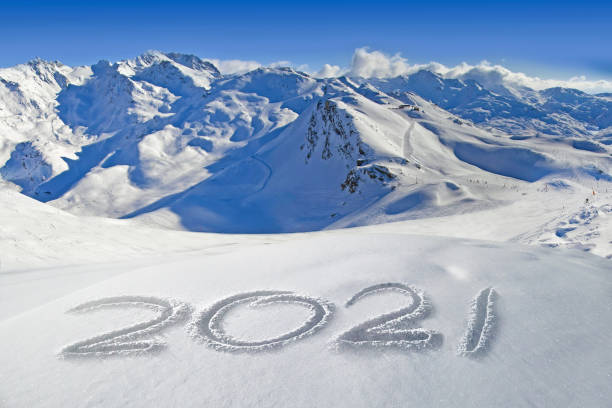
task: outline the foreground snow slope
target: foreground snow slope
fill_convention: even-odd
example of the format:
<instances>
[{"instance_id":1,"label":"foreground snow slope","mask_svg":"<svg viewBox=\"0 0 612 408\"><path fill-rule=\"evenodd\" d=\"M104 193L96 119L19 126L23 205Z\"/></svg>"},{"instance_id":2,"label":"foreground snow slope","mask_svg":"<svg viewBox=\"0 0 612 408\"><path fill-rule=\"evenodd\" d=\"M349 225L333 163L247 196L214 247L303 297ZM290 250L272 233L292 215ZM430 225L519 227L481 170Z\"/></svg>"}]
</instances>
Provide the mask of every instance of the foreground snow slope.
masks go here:
<instances>
[{"instance_id":1,"label":"foreground snow slope","mask_svg":"<svg viewBox=\"0 0 612 408\"><path fill-rule=\"evenodd\" d=\"M162 231L144 226L131 221L107 219L95 217L78 217L27 197L0 183L0 273L7 270L11 271L38 267L43 268L50 265L70 265L94 262L124 260L134 257L152 256L171 252L201 249L203 244L214 241L214 245L223 245L238 239L216 234L214 240L206 239L207 235L174 231Z\"/></svg>"},{"instance_id":2,"label":"foreground snow slope","mask_svg":"<svg viewBox=\"0 0 612 408\"><path fill-rule=\"evenodd\" d=\"M202 236L202 250L112 263L94 262L74 267L29 268L25 260L21 270L5 270L1 274L0 327L0 404L4 407L143 406L213 406L218 407L281 406L421 406L444 407L471 406L539 406L604 407L610 402L612 297L609 261L583 252L388 232L382 226L291 235L253 236L230 245L208 248L206 243L218 242L220 236ZM289 291L310 296L278 295L283 302L251 307L235 298L202 315L203 310L229 296L263 290ZM338 336L365 320L406 307L403 326L393 321L379 334L345 334L338 343ZM109 332L157 317L161 317L132 330L135 334L114 338ZM378 290L345 306L346 302L362 289L378 285ZM178 238L161 231L155 239L165 246ZM79 312L66 313L77 305L109 297L113 299L87 305ZM168 297L196 308L190 315L181 303L168 303ZM251 300L265 299L265 293L249 294ZM82 236L102 244L105 237ZM88 345L79 341L103 334ZM277 337L276 348L264 349ZM416 331L393 335L403 328ZM480 293L477 303L470 303Z\"/></svg>"}]
</instances>

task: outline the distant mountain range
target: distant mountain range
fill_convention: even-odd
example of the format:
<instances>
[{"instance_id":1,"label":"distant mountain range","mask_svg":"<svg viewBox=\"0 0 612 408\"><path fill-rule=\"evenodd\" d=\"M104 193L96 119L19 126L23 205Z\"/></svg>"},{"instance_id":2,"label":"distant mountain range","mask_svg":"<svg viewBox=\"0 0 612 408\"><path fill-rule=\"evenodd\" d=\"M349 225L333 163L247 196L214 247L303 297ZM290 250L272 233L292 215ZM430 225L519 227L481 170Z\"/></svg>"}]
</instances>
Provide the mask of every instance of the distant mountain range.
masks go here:
<instances>
[{"instance_id":1,"label":"distant mountain range","mask_svg":"<svg viewBox=\"0 0 612 408\"><path fill-rule=\"evenodd\" d=\"M39 60L0 70L0 177L19 186L24 194L74 213L139 219L156 224L195 231L244 232L306 231L331 227L359 225L462 212L493 206L509 198L509 190L523 183L553 183L558 179L579 183L585 180L612 180L612 94L591 95L574 89L554 88L538 91L470 75L450 80L428 70L388 79L346 77L319 79L290 68L261 68L239 75L222 75L212 63L191 55L150 52L131 60L77 67Z\"/></svg>"}]
</instances>

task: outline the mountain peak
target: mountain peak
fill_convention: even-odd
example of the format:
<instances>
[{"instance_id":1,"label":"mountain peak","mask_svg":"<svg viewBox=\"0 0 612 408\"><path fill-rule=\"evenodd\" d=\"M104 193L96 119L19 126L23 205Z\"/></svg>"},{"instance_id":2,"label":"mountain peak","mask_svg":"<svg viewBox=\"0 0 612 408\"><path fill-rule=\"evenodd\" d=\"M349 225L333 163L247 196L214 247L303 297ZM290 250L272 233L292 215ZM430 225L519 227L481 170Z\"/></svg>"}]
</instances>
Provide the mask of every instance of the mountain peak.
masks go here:
<instances>
[{"instance_id":1,"label":"mountain peak","mask_svg":"<svg viewBox=\"0 0 612 408\"><path fill-rule=\"evenodd\" d=\"M92 72L96 75L104 74L113 71L113 66L115 65L111 64L108 60L100 60L95 64L91 66Z\"/></svg>"},{"instance_id":2,"label":"mountain peak","mask_svg":"<svg viewBox=\"0 0 612 408\"><path fill-rule=\"evenodd\" d=\"M220 76L221 74L217 67L212 63L208 61L203 60L195 55L189 54L184 54L173 52L164 54L169 58L174 61L189 68L196 70L204 70L212 72L216 76Z\"/></svg>"},{"instance_id":3,"label":"mountain peak","mask_svg":"<svg viewBox=\"0 0 612 408\"><path fill-rule=\"evenodd\" d=\"M171 62L196 71L203 71L208 73L215 77L220 77L221 73L215 65L196 56L191 54L185 54L174 52L165 53L155 50L150 50L135 58L135 59L126 62L133 68L145 68L166 62Z\"/></svg>"},{"instance_id":4,"label":"mountain peak","mask_svg":"<svg viewBox=\"0 0 612 408\"><path fill-rule=\"evenodd\" d=\"M55 60L56 61L51 61L45 60L39 57L36 57L27 62L27 66L28 65L32 67L39 67L43 66L50 67L60 67L64 65L59 61Z\"/></svg>"}]
</instances>

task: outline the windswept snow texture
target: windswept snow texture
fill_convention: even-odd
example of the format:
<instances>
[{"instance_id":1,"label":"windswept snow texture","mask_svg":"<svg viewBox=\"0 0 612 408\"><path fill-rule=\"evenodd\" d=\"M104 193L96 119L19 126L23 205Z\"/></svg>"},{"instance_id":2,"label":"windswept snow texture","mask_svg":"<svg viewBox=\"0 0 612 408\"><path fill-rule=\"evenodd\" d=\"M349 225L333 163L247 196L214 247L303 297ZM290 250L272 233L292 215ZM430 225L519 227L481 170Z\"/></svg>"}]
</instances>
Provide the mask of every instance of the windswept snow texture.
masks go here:
<instances>
[{"instance_id":1,"label":"windswept snow texture","mask_svg":"<svg viewBox=\"0 0 612 408\"><path fill-rule=\"evenodd\" d=\"M194 231L237 233L298 232L463 214L503 206L517 199L509 190L521 192L559 179L581 186L570 193L578 195L597 184L598 193L610 188L612 168L610 134L612 126L612 101L605 95L590 95L576 90L556 88L539 91L526 88L509 88L472 73L453 80L428 71L386 79L347 77L319 79L290 68L260 68L240 75L223 75L212 63L192 55L151 51L134 59L112 63L103 60L89 67L69 67L60 63L37 60L0 71L0 177L19 186L26 195L78 215L136 219L157 226Z\"/></svg>"}]
</instances>

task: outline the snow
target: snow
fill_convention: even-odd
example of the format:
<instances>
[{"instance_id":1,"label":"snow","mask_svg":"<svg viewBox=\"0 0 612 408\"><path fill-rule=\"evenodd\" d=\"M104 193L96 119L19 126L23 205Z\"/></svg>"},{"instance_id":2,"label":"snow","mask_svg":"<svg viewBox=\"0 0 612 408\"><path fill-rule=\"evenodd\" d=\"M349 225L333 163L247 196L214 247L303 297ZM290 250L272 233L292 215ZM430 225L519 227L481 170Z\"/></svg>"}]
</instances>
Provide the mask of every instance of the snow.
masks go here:
<instances>
[{"instance_id":1,"label":"snow","mask_svg":"<svg viewBox=\"0 0 612 408\"><path fill-rule=\"evenodd\" d=\"M212 63L191 55L151 51L131 60L75 68L38 59L0 72L0 407L301 406L500 406L607 406L612 398L610 349L612 228L612 165L610 139L610 97L561 88L542 90L506 86L474 72L453 80L425 70L393 78L316 78L290 68L261 68L241 74L222 75Z\"/></svg>"},{"instance_id":2,"label":"snow","mask_svg":"<svg viewBox=\"0 0 612 408\"><path fill-rule=\"evenodd\" d=\"M591 189L593 180L612 182L612 163L606 143L610 102L606 97L560 88L538 91L525 88L505 88L477 78L450 79L425 70L394 78L316 78L290 68L260 68L242 74L222 75L211 63L191 55L151 51L131 60L75 68L40 60L1 71L0 108L11 115L0 117L0 177L19 185L24 194L75 214L119 218L136 218L152 225L195 231L238 233L260 233L310 231L344 225L363 225L461 213L502 206L516 198L504 190L509 184L523 192L537 182L542 189L551 179L563 178Z\"/></svg>"},{"instance_id":3,"label":"snow","mask_svg":"<svg viewBox=\"0 0 612 408\"><path fill-rule=\"evenodd\" d=\"M264 236L200 236L201 250L109 263L103 259L106 254L89 254L91 261L74 268L47 264L44 268L4 269L0 276L2 284L0 334L3 368L0 374L0 400L3 406L237 406L385 406L394 405L453 406L605 406L610 398L610 276L609 261L584 252L461 239L421 236L373 228L325 231L317 233ZM384 315L395 311L411 317L359 338L358 333L344 338L361 339L360 347L338 347L335 338L370 319L389 320ZM424 347L400 347L374 339L394 338L404 330L416 333L413 342L421 341L417 333L435 335L436 341ZM188 233L156 232L160 247L190 238ZM180 317L179 307L195 308L189 323ZM105 238L84 233L74 235L103 245ZM226 237L233 237L234 245L206 247ZM421 299L427 299L431 311L414 312Z\"/></svg>"}]
</instances>

